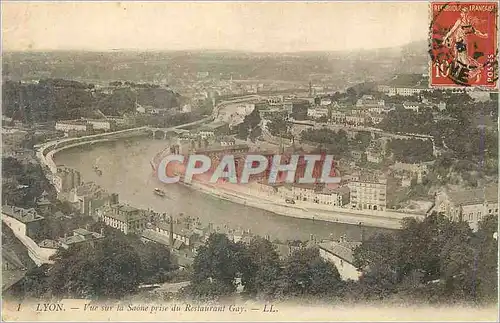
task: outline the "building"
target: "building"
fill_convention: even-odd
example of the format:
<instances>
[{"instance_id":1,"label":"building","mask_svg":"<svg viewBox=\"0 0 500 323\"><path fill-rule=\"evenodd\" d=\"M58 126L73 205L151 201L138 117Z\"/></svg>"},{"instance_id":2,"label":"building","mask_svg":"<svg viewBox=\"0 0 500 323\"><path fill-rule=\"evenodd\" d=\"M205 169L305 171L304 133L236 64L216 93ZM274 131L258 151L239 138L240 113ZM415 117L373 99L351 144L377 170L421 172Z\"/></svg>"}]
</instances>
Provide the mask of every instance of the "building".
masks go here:
<instances>
[{"instance_id":1,"label":"building","mask_svg":"<svg viewBox=\"0 0 500 323\"><path fill-rule=\"evenodd\" d=\"M413 102L405 101L403 104L404 109L409 110L411 110L418 113L420 109L421 109L423 105L421 103L417 102Z\"/></svg>"},{"instance_id":2,"label":"building","mask_svg":"<svg viewBox=\"0 0 500 323\"><path fill-rule=\"evenodd\" d=\"M478 229L478 223L487 215L493 215L498 216L498 185L471 190L455 191L442 190L436 194L435 201L435 210L444 214L453 221L466 221L474 231Z\"/></svg>"},{"instance_id":3,"label":"building","mask_svg":"<svg viewBox=\"0 0 500 323\"><path fill-rule=\"evenodd\" d=\"M282 105L283 103L283 96L272 96L267 98L267 103L271 106L275 106Z\"/></svg>"},{"instance_id":4,"label":"building","mask_svg":"<svg viewBox=\"0 0 500 323\"><path fill-rule=\"evenodd\" d=\"M346 113L342 112L334 111L331 115L331 122L337 124L345 124L346 122Z\"/></svg>"},{"instance_id":5,"label":"building","mask_svg":"<svg viewBox=\"0 0 500 323\"><path fill-rule=\"evenodd\" d=\"M226 137L219 138L219 140L220 146L224 147L225 146L231 146L235 145L235 139L231 137L225 136Z\"/></svg>"},{"instance_id":6,"label":"building","mask_svg":"<svg viewBox=\"0 0 500 323\"><path fill-rule=\"evenodd\" d=\"M80 173L76 170L71 168L63 167L57 167L57 172L54 177L54 184L55 188L58 193L67 192L81 185L81 177Z\"/></svg>"},{"instance_id":7,"label":"building","mask_svg":"<svg viewBox=\"0 0 500 323\"><path fill-rule=\"evenodd\" d=\"M365 117L361 115L346 115L345 122L350 125L359 126L364 125L366 120L365 121Z\"/></svg>"},{"instance_id":8,"label":"building","mask_svg":"<svg viewBox=\"0 0 500 323\"><path fill-rule=\"evenodd\" d=\"M191 223L180 223L178 220L175 224L172 217L167 221L161 221L156 224L154 231L158 234L169 239L169 245L173 248L178 250L185 247L189 249L193 247L195 243L199 240L200 236L194 232L194 228Z\"/></svg>"},{"instance_id":9,"label":"building","mask_svg":"<svg viewBox=\"0 0 500 323\"><path fill-rule=\"evenodd\" d=\"M323 117L328 117L329 112L327 108L309 108L307 112L308 117L315 119Z\"/></svg>"},{"instance_id":10,"label":"building","mask_svg":"<svg viewBox=\"0 0 500 323\"><path fill-rule=\"evenodd\" d=\"M424 92L434 91L428 87L428 76L420 74L398 74L387 84L377 86L377 90L384 93L389 96L401 95L402 96L410 96Z\"/></svg>"},{"instance_id":11,"label":"building","mask_svg":"<svg viewBox=\"0 0 500 323\"><path fill-rule=\"evenodd\" d=\"M62 248L67 249L71 246L86 244L91 244L95 242L104 238L104 234L102 228L100 233L92 232L81 228L73 230L73 236L66 236L63 238L59 238L59 242Z\"/></svg>"},{"instance_id":12,"label":"building","mask_svg":"<svg viewBox=\"0 0 500 323\"><path fill-rule=\"evenodd\" d=\"M387 180L368 176L360 176L359 178L351 181L348 185L350 189L350 198L351 208L362 210L371 210L382 211L386 209Z\"/></svg>"},{"instance_id":13,"label":"building","mask_svg":"<svg viewBox=\"0 0 500 323\"><path fill-rule=\"evenodd\" d=\"M335 264L335 265L338 270L340 275L343 280L358 280L362 273L353 265L354 259L353 252L355 248L361 244L360 242L354 242L346 241L345 238L342 238L338 241L324 241L318 244L320 255L322 258Z\"/></svg>"},{"instance_id":14,"label":"building","mask_svg":"<svg viewBox=\"0 0 500 323\"><path fill-rule=\"evenodd\" d=\"M320 106L328 106L332 104L332 100L329 98L321 98L320 101Z\"/></svg>"},{"instance_id":15,"label":"building","mask_svg":"<svg viewBox=\"0 0 500 323\"><path fill-rule=\"evenodd\" d=\"M356 107L361 108L366 108L364 109L371 108L381 108L385 106L385 101L383 100L378 100L373 97L374 96L368 95L363 95L363 97L357 100L356 105Z\"/></svg>"},{"instance_id":16,"label":"building","mask_svg":"<svg viewBox=\"0 0 500 323\"><path fill-rule=\"evenodd\" d=\"M85 132L91 130L91 125L84 120L65 120L67 121L62 121L56 122L55 128L57 131L61 131L67 133L71 132L72 131L81 132Z\"/></svg>"},{"instance_id":17,"label":"building","mask_svg":"<svg viewBox=\"0 0 500 323\"><path fill-rule=\"evenodd\" d=\"M2 208L2 215L11 218L6 221L9 227L16 233L30 237L32 237L40 230L42 222L44 219L44 217L39 215L34 208L27 209L21 208L15 206L3 205Z\"/></svg>"},{"instance_id":18,"label":"building","mask_svg":"<svg viewBox=\"0 0 500 323\"><path fill-rule=\"evenodd\" d=\"M158 233L156 230L152 229L146 229L142 232L141 236L141 240L144 242L152 242L157 243L164 246L168 248L169 246L170 248L171 244L168 237L167 237L163 234Z\"/></svg>"},{"instance_id":19,"label":"building","mask_svg":"<svg viewBox=\"0 0 500 323\"><path fill-rule=\"evenodd\" d=\"M111 205L106 205L96 210L98 219L107 225L121 231L125 234L130 234L141 233L145 229L148 222L148 218L145 214L145 211L127 205L119 204L115 204Z\"/></svg>"},{"instance_id":20,"label":"building","mask_svg":"<svg viewBox=\"0 0 500 323\"><path fill-rule=\"evenodd\" d=\"M81 185L75 188L71 189L68 195L68 201L73 204L79 211L83 215L95 217L94 213L96 209L106 204L118 204L118 194L110 194L100 186L93 182L89 182Z\"/></svg>"},{"instance_id":21,"label":"building","mask_svg":"<svg viewBox=\"0 0 500 323\"><path fill-rule=\"evenodd\" d=\"M91 124L94 130L99 130L110 131L115 129L116 127L116 122L112 120L100 119L87 119L89 120L85 120L90 124Z\"/></svg>"}]
</instances>

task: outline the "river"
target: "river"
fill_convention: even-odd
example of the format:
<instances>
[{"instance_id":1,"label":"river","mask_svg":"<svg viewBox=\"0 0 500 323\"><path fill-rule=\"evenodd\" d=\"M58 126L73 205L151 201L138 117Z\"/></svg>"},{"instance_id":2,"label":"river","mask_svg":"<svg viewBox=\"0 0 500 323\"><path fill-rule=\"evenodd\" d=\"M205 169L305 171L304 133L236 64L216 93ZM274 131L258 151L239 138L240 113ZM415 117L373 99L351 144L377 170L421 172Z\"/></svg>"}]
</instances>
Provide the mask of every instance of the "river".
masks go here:
<instances>
[{"instance_id":1,"label":"river","mask_svg":"<svg viewBox=\"0 0 500 323\"><path fill-rule=\"evenodd\" d=\"M150 161L152 156L167 147L168 143L163 140L156 140L145 138L135 138L122 141L95 144L91 146L71 148L58 153L55 158L56 165L64 165L79 170L85 182L93 181L110 192L118 193L120 201L135 207L173 214L183 213L193 217L199 217L202 223L206 224L210 222L217 226L227 226L234 229L240 228L250 229L252 233L263 236L268 235L273 239L286 240L298 239L303 240L309 239L311 234L320 239L332 238L337 239L344 234L351 240L360 240L361 236L367 237L377 232L388 232L392 230L369 227L362 228L356 225L344 224L294 218L279 215L266 211L218 199L200 192L194 191L180 184L162 184L153 176ZM168 197L162 198L153 194L154 187L162 187ZM98 176L92 168L96 164L102 171L102 176Z\"/></svg>"}]
</instances>

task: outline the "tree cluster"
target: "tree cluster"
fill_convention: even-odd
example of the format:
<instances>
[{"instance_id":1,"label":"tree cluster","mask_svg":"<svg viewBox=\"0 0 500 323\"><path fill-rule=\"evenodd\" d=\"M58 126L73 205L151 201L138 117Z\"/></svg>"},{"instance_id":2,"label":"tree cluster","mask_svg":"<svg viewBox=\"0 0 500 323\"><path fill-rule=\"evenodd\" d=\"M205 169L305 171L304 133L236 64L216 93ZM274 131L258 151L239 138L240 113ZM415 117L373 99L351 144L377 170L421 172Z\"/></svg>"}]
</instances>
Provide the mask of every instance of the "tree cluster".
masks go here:
<instances>
[{"instance_id":1,"label":"tree cluster","mask_svg":"<svg viewBox=\"0 0 500 323\"><path fill-rule=\"evenodd\" d=\"M47 180L40 165L29 163L22 163L12 157L2 158L2 177L3 181L2 186L2 203L25 208L36 207L36 198L42 195L43 191L51 192L54 191L53 187Z\"/></svg>"},{"instance_id":2,"label":"tree cluster","mask_svg":"<svg viewBox=\"0 0 500 323\"><path fill-rule=\"evenodd\" d=\"M389 142L387 146L389 152L393 153L395 160L404 163L417 163L429 161L433 159L433 148L431 140L409 139L394 139Z\"/></svg>"},{"instance_id":3,"label":"tree cluster","mask_svg":"<svg viewBox=\"0 0 500 323\"><path fill-rule=\"evenodd\" d=\"M181 97L171 90L158 88L154 86L144 86L116 88L110 93L97 89L93 85L74 81L58 79L40 80L39 84L25 84L9 81L5 82L2 88L2 108L3 114L16 120L28 123L32 123L74 119L79 119L83 117L94 117L98 109L106 115L118 116L135 111L135 103L143 105L150 105L157 108L165 108L169 109L178 107Z\"/></svg>"},{"instance_id":4,"label":"tree cluster","mask_svg":"<svg viewBox=\"0 0 500 323\"><path fill-rule=\"evenodd\" d=\"M285 259L281 259L273 244L268 240L258 237L254 238L248 245L232 242L224 234L212 234L205 245L198 250L193 266L193 274L190 285L184 290L185 296L203 300L212 300L233 295L237 287L238 279L245 295L266 299L302 297L335 297L341 289L342 283L339 273L335 266L320 257L318 249L312 248L298 248Z\"/></svg>"},{"instance_id":5,"label":"tree cluster","mask_svg":"<svg viewBox=\"0 0 500 323\"><path fill-rule=\"evenodd\" d=\"M250 114L246 115L242 123L237 125L237 137L244 140L250 139L253 140L261 135L262 131L260 127L261 119L260 113L258 109L254 109Z\"/></svg>"},{"instance_id":6,"label":"tree cluster","mask_svg":"<svg viewBox=\"0 0 500 323\"><path fill-rule=\"evenodd\" d=\"M497 294L497 243L493 236L497 229L498 217L488 216L480 223L479 231L473 234L467 222L453 222L441 214L434 213L421 221L409 218L404 220L402 230L394 234L378 234L367 239L354 251L355 265L362 273L359 283L351 291L352 297L374 299L387 298L391 297L433 302L476 301L474 302L495 302Z\"/></svg>"},{"instance_id":7,"label":"tree cluster","mask_svg":"<svg viewBox=\"0 0 500 323\"><path fill-rule=\"evenodd\" d=\"M106 299L117 299L130 294L136 292L140 284L162 283L169 279L169 274L177 267L172 264L170 251L163 246L153 243L144 243L134 236L126 236L115 230L106 230L105 238L91 243L74 245L67 249L60 248L53 257L54 263L50 268L37 268L29 272L13 292L16 297L40 297Z\"/></svg>"}]
</instances>

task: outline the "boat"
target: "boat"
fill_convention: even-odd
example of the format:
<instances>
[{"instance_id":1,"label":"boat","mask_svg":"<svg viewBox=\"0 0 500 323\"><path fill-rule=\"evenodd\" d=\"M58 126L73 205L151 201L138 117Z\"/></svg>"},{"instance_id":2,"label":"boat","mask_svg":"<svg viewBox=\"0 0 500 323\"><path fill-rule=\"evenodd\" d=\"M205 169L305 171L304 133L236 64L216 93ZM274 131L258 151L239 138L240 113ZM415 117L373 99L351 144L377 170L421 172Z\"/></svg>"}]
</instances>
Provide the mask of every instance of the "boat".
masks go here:
<instances>
[{"instance_id":1,"label":"boat","mask_svg":"<svg viewBox=\"0 0 500 323\"><path fill-rule=\"evenodd\" d=\"M162 190L158 188L155 188L154 191L155 194L159 196L164 197L166 196L166 193Z\"/></svg>"}]
</instances>

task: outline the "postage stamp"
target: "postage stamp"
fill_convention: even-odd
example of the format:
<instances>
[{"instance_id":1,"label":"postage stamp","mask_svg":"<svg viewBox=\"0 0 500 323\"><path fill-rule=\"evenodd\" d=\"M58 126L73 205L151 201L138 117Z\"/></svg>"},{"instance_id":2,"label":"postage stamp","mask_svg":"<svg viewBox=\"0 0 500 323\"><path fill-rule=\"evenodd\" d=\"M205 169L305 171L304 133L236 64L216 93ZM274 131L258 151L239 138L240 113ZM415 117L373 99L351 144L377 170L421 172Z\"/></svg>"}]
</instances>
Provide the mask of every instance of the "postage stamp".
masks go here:
<instances>
[{"instance_id":1,"label":"postage stamp","mask_svg":"<svg viewBox=\"0 0 500 323\"><path fill-rule=\"evenodd\" d=\"M1 151L1 321L96 322L368 322L373 321L498 322L498 123L499 92L490 91L498 82L496 2L453 3L421 1L143 1L2 1L1 104L2 108ZM432 45L432 75L429 70L429 38Z\"/></svg>"},{"instance_id":2,"label":"postage stamp","mask_svg":"<svg viewBox=\"0 0 500 323\"><path fill-rule=\"evenodd\" d=\"M497 28L498 2L430 2L430 61L429 65L430 71L430 87L480 87L490 89L498 89L498 33Z\"/></svg>"}]
</instances>

